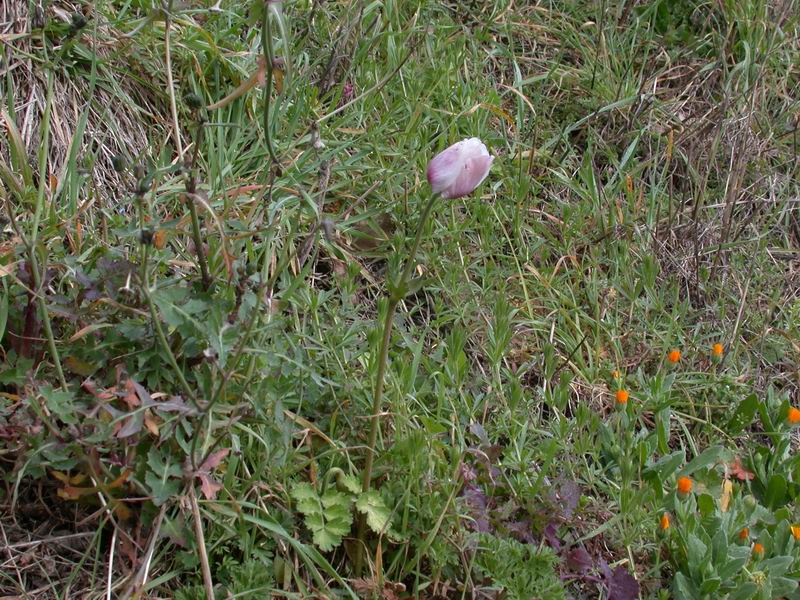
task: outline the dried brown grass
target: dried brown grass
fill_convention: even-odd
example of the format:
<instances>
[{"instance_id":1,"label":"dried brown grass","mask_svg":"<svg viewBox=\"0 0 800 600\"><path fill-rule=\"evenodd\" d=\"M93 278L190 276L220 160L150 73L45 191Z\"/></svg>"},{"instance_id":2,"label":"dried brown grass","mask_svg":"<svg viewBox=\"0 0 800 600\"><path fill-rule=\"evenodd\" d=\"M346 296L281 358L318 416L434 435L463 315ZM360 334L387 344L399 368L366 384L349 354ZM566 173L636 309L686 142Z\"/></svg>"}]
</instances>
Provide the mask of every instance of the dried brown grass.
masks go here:
<instances>
[{"instance_id":1,"label":"dried brown grass","mask_svg":"<svg viewBox=\"0 0 800 600\"><path fill-rule=\"evenodd\" d=\"M104 197L118 196L122 182L112 166L112 156L122 155L137 160L149 152L149 140L158 138L169 116L165 97L154 90L159 90L157 68L148 73L145 62L131 60L128 51L131 44L93 4L60 1L47 3L46 11L37 10L29 11L29 3L18 0L0 0L0 40L3 44L0 66L0 88L8 98L3 104L13 106L13 116L29 154L31 164L36 170L42 123L47 100L47 75L42 66L47 59L60 64L54 72L54 98L50 123L49 170L61 185L68 157L82 114L89 111L82 140L78 140L76 166L91 176L94 187ZM72 39L67 35L49 35L45 46L42 25L48 30L59 28L67 30L74 13L83 13L88 23ZM87 51L88 56L96 52L97 85L91 88L91 59L84 59L84 53L60 54L67 42ZM7 155L5 136L0 136L0 152Z\"/></svg>"}]
</instances>

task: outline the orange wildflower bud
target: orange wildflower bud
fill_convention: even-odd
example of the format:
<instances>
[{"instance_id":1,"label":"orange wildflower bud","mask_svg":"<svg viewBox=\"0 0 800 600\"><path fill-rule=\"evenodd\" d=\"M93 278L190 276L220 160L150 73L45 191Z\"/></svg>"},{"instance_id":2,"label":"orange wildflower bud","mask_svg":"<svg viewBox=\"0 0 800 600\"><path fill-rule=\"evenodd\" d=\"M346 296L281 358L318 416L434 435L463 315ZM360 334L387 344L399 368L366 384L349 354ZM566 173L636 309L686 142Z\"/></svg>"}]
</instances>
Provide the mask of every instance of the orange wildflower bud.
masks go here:
<instances>
[{"instance_id":1,"label":"orange wildflower bud","mask_svg":"<svg viewBox=\"0 0 800 600\"><path fill-rule=\"evenodd\" d=\"M712 347L712 354L713 356L718 358L722 356L724 352L723 344L719 343L715 343Z\"/></svg>"},{"instance_id":2,"label":"orange wildflower bud","mask_svg":"<svg viewBox=\"0 0 800 600\"><path fill-rule=\"evenodd\" d=\"M660 530L665 531L669 529L671 524L670 519L668 513L665 513L661 516L660 521Z\"/></svg>"},{"instance_id":3,"label":"orange wildflower bud","mask_svg":"<svg viewBox=\"0 0 800 600\"><path fill-rule=\"evenodd\" d=\"M674 349L669 352L668 356L668 360L673 364L674 364L678 363L681 357L681 354L679 350L675 349Z\"/></svg>"},{"instance_id":4,"label":"orange wildflower bud","mask_svg":"<svg viewBox=\"0 0 800 600\"><path fill-rule=\"evenodd\" d=\"M683 495L688 494L692 491L693 486L693 482L690 478L686 476L678 477L677 484L677 489L679 493Z\"/></svg>"},{"instance_id":5,"label":"orange wildflower bud","mask_svg":"<svg viewBox=\"0 0 800 600\"><path fill-rule=\"evenodd\" d=\"M612 378L616 380L620 378L620 371L618 370L613 370L611 373Z\"/></svg>"},{"instance_id":6,"label":"orange wildflower bud","mask_svg":"<svg viewBox=\"0 0 800 600\"><path fill-rule=\"evenodd\" d=\"M617 390L615 395L617 404L621 405L625 405L628 401L629 397L629 393L626 390L620 389Z\"/></svg>"},{"instance_id":7,"label":"orange wildflower bud","mask_svg":"<svg viewBox=\"0 0 800 600\"><path fill-rule=\"evenodd\" d=\"M792 534L795 539L795 540L800 541L800 524L796 524L791 526L791 530Z\"/></svg>"},{"instance_id":8,"label":"orange wildflower bud","mask_svg":"<svg viewBox=\"0 0 800 600\"><path fill-rule=\"evenodd\" d=\"M746 526L739 532L738 536L739 540L744 542L745 541L749 538L749 530Z\"/></svg>"},{"instance_id":9,"label":"orange wildflower bud","mask_svg":"<svg viewBox=\"0 0 800 600\"><path fill-rule=\"evenodd\" d=\"M754 555L756 555L763 556L764 552L764 546L760 543L756 542L753 546L752 551Z\"/></svg>"},{"instance_id":10,"label":"orange wildflower bud","mask_svg":"<svg viewBox=\"0 0 800 600\"><path fill-rule=\"evenodd\" d=\"M787 415L787 419L790 424L794 425L800 423L800 409L794 407L790 407Z\"/></svg>"}]
</instances>

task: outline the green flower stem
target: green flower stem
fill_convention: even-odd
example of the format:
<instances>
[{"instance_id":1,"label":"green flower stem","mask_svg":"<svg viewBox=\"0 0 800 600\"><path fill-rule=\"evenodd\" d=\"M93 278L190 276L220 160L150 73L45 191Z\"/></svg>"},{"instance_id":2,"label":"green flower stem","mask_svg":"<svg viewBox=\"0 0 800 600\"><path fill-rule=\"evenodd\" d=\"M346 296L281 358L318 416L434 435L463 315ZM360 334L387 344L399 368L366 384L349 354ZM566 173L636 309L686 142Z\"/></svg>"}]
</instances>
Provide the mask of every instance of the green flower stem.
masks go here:
<instances>
[{"instance_id":1,"label":"green flower stem","mask_svg":"<svg viewBox=\"0 0 800 600\"><path fill-rule=\"evenodd\" d=\"M157 339L167 357L167 359L175 374L181 386L189 399L196 409L201 410L194 393L184 376L171 349L168 341L161 325L157 308L150 292L147 272L148 250L148 246L143 244L142 258L143 262L141 288L147 302L156 334Z\"/></svg>"},{"instance_id":2,"label":"green flower stem","mask_svg":"<svg viewBox=\"0 0 800 600\"><path fill-rule=\"evenodd\" d=\"M366 459L363 472L362 491L367 493L371 486L372 471L379 428L385 377L394 318L398 304L402 301L408 290L407 286L416 263L416 257L426 223L438 196L433 194L425 205L419 219L415 238L400 278L395 284L390 284L388 305L383 325L383 334L379 351L377 372L374 390ZM366 532L366 522L363 516L359 519L358 532L358 543L355 566L356 574L360 574L363 557L364 539Z\"/></svg>"},{"instance_id":3,"label":"green flower stem","mask_svg":"<svg viewBox=\"0 0 800 600\"><path fill-rule=\"evenodd\" d=\"M264 131L268 150L272 163L279 164L273 143L271 131L271 124L270 113L273 73L273 61L274 55L272 35L270 24L270 11L269 6L265 6L262 18L262 51L264 56L266 73L264 91Z\"/></svg>"}]
</instances>

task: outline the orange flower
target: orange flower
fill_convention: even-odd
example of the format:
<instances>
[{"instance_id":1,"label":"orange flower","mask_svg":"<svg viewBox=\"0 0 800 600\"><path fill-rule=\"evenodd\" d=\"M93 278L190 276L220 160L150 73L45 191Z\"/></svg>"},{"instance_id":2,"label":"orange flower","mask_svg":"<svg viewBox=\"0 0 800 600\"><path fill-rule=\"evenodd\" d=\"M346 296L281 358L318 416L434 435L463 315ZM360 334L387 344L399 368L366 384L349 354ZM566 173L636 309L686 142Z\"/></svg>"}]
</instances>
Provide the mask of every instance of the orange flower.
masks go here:
<instances>
[{"instance_id":1,"label":"orange flower","mask_svg":"<svg viewBox=\"0 0 800 600\"><path fill-rule=\"evenodd\" d=\"M791 526L791 530L792 534L795 539L796 540L800 541L800 524L796 524Z\"/></svg>"},{"instance_id":2,"label":"orange flower","mask_svg":"<svg viewBox=\"0 0 800 600\"><path fill-rule=\"evenodd\" d=\"M677 489L679 493L683 495L687 494L691 492L693 487L693 482L690 478L686 476L678 477L677 484Z\"/></svg>"},{"instance_id":3,"label":"orange flower","mask_svg":"<svg viewBox=\"0 0 800 600\"><path fill-rule=\"evenodd\" d=\"M674 364L678 363L681 357L681 353L678 349L674 349L669 352L668 356L668 360L673 364Z\"/></svg>"},{"instance_id":4,"label":"orange flower","mask_svg":"<svg viewBox=\"0 0 800 600\"><path fill-rule=\"evenodd\" d=\"M712 347L712 355L717 358L721 357L722 356L724 352L724 348L722 344L720 343L715 343Z\"/></svg>"},{"instance_id":5,"label":"orange flower","mask_svg":"<svg viewBox=\"0 0 800 600\"><path fill-rule=\"evenodd\" d=\"M615 395L617 404L620 405L624 405L628 402L629 394L626 390L620 389L617 390Z\"/></svg>"},{"instance_id":6,"label":"orange flower","mask_svg":"<svg viewBox=\"0 0 800 600\"><path fill-rule=\"evenodd\" d=\"M760 543L757 542L753 544L752 553L755 555L763 556L764 552L764 546Z\"/></svg>"},{"instance_id":7,"label":"orange flower","mask_svg":"<svg viewBox=\"0 0 800 600\"><path fill-rule=\"evenodd\" d=\"M669 529L671 524L670 523L669 513L665 513L661 516L660 521L660 528L663 532Z\"/></svg>"},{"instance_id":8,"label":"orange flower","mask_svg":"<svg viewBox=\"0 0 800 600\"><path fill-rule=\"evenodd\" d=\"M800 423L800 409L794 407L790 407L787 415L787 419L790 424L795 425Z\"/></svg>"},{"instance_id":9,"label":"orange flower","mask_svg":"<svg viewBox=\"0 0 800 600\"><path fill-rule=\"evenodd\" d=\"M740 541L746 541L749 537L749 530L746 526L739 532L738 536Z\"/></svg>"}]
</instances>

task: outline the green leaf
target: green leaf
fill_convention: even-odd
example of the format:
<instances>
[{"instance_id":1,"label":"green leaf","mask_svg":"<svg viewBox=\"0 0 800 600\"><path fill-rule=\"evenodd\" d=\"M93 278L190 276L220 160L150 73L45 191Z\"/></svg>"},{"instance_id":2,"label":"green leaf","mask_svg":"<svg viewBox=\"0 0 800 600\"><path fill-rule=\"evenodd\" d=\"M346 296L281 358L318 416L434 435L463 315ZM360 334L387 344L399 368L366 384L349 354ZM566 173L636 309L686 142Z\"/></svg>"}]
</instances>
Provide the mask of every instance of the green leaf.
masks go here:
<instances>
[{"instance_id":1,"label":"green leaf","mask_svg":"<svg viewBox=\"0 0 800 600\"><path fill-rule=\"evenodd\" d=\"M152 496L153 502L156 506L160 506L174 496L180 491L181 483L180 479L183 473L179 465L172 462L170 456L162 454L162 452L153 446L148 453L148 463L149 469L145 476L145 483L149 488Z\"/></svg>"},{"instance_id":2,"label":"green leaf","mask_svg":"<svg viewBox=\"0 0 800 600\"><path fill-rule=\"evenodd\" d=\"M659 450L662 452L666 452L669 447L669 436L670 426L671 410L669 406L668 406L656 412L656 427Z\"/></svg>"},{"instance_id":3,"label":"green leaf","mask_svg":"<svg viewBox=\"0 0 800 600\"><path fill-rule=\"evenodd\" d=\"M782 576L789 570L794 560L792 556L779 556L768 559L762 562L761 569L769 572L771 576L775 577Z\"/></svg>"},{"instance_id":4,"label":"green leaf","mask_svg":"<svg viewBox=\"0 0 800 600\"><path fill-rule=\"evenodd\" d=\"M356 508L362 513L366 515L368 526L376 533L386 533L391 535L389 526L391 517L391 511L385 504L380 494L375 489L361 494L356 502Z\"/></svg>"},{"instance_id":5,"label":"green leaf","mask_svg":"<svg viewBox=\"0 0 800 600\"><path fill-rule=\"evenodd\" d=\"M735 591L730 594L729 600L747 600L755 595L758 591L758 585L753 582L746 582L738 587Z\"/></svg>"},{"instance_id":6,"label":"green leaf","mask_svg":"<svg viewBox=\"0 0 800 600\"><path fill-rule=\"evenodd\" d=\"M695 600L699 599L699 593L691 582L684 574L679 572L676 575L673 582L675 597L678 600Z\"/></svg>"},{"instance_id":7,"label":"green leaf","mask_svg":"<svg viewBox=\"0 0 800 600\"><path fill-rule=\"evenodd\" d=\"M706 554L708 549L705 543L700 538L695 535L690 533L688 536L687 545L687 551L688 561L690 565L694 565L696 566L702 563L706 557Z\"/></svg>"},{"instance_id":8,"label":"green leaf","mask_svg":"<svg viewBox=\"0 0 800 600\"><path fill-rule=\"evenodd\" d=\"M798 582L797 580L785 577L775 577L771 577L773 597L787 597L795 591L798 587Z\"/></svg>"},{"instance_id":9,"label":"green leaf","mask_svg":"<svg viewBox=\"0 0 800 600\"><path fill-rule=\"evenodd\" d=\"M727 424L726 429L730 435L738 435L751 423L759 406L759 402L758 397L754 394L752 394L739 403L733 414Z\"/></svg>"},{"instance_id":10,"label":"green leaf","mask_svg":"<svg viewBox=\"0 0 800 600\"><path fill-rule=\"evenodd\" d=\"M56 416L63 422L67 424L77 424L78 420L78 416L74 403L74 397L71 392L53 388L52 386L46 385L39 390L49 411Z\"/></svg>"},{"instance_id":11,"label":"green leaf","mask_svg":"<svg viewBox=\"0 0 800 600\"><path fill-rule=\"evenodd\" d=\"M697 498L697 506L700 513L703 517L707 517L714 514L716 507L714 500L712 496L708 494L700 494Z\"/></svg>"},{"instance_id":12,"label":"green leaf","mask_svg":"<svg viewBox=\"0 0 800 600\"><path fill-rule=\"evenodd\" d=\"M685 461L685 452L680 450L663 457L645 470L644 475L649 478L656 475L658 481L664 481L670 478Z\"/></svg>"},{"instance_id":13,"label":"green leaf","mask_svg":"<svg viewBox=\"0 0 800 600\"><path fill-rule=\"evenodd\" d=\"M722 567L718 569L718 574L723 581L727 580L735 576L742 568L747 563L750 551L749 547L743 547L746 552L746 555L742 557L732 558L727 561Z\"/></svg>"},{"instance_id":14,"label":"green leaf","mask_svg":"<svg viewBox=\"0 0 800 600\"><path fill-rule=\"evenodd\" d=\"M361 485L357 477L353 475L346 475L337 480L346 490L354 494L358 494L361 490Z\"/></svg>"},{"instance_id":15,"label":"green leaf","mask_svg":"<svg viewBox=\"0 0 800 600\"><path fill-rule=\"evenodd\" d=\"M724 529L720 527L712 539L712 552L713 562L716 564L722 564L727 559L728 553L728 542L726 533Z\"/></svg>"},{"instance_id":16,"label":"green leaf","mask_svg":"<svg viewBox=\"0 0 800 600\"><path fill-rule=\"evenodd\" d=\"M13 170L17 173L21 175L24 185L29 186L33 185L33 171L28 160L28 154L20 133L13 118L3 109L0 113L5 124L6 136Z\"/></svg>"},{"instance_id":17,"label":"green leaf","mask_svg":"<svg viewBox=\"0 0 800 600\"><path fill-rule=\"evenodd\" d=\"M352 524L353 516L351 508L352 500L350 496L332 489L327 490L321 498L311 485L304 482L293 487L291 495L296 502L297 510L303 514L306 526L311 530L314 543L322 550L326 552L330 551L341 543L343 537L349 533Z\"/></svg>"},{"instance_id":18,"label":"green leaf","mask_svg":"<svg viewBox=\"0 0 800 600\"><path fill-rule=\"evenodd\" d=\"M718 577L715 577L704 580L700 588L700 594L710 594L718 590L721 585L721 579Z\"/></svg>"},{"instance_id":19,"label":"green leaf","mask_svg":"<svg viewBox=\"0 0 800 600\"><path fill-rule=\"evenodd\" d=\"M787 483L784 476L776 473L770 478L765 495L765 504L767 507L775 509L783 505L786 501L787 487Z\"/></svg>"},{"instance_id":20,"label":"green leaf","mask_svg":"<svg viewBox=\"0 0 800 600\"><path fill-rule=\"evenodd\" d=\"M3 286L3 290L2 297L0 297L0 342L2 342L6 328L9 309L9 295L6 283L4 279L2 282Z\"/></svg>"},{"instance_id":21,"label":"green leaf","mask_svg":"<svg viewBox=\"0 0 800 600\"><path fill-rule=\"evenodd\" d=\"M699 470L707 468L724 459L729 454L728 450L721 446L712 446L704 451L687 464L685 468L682 470L681 475L689 475Z\"/></svg>"}]
</instances>

